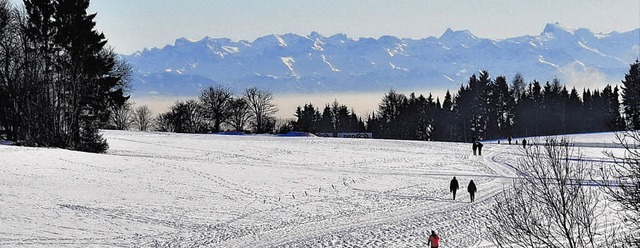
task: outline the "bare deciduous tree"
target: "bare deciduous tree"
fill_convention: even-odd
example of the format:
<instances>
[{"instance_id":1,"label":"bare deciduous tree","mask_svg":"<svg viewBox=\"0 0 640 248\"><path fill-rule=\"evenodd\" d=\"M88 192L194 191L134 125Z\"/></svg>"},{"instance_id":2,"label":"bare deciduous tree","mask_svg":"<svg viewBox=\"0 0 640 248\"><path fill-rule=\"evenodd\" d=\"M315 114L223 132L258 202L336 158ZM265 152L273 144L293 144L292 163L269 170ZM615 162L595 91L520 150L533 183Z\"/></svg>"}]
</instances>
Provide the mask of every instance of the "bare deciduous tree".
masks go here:
<instances>
[{"instance_id":1,"label":"bare deciduous tree","mask_svg":"<svg viewBox=\"0 0 640 248\"><path fill-rule=\"evenodd\" d=\"M19 10L7 0L0 0L0 122L1 128L6 134L6 138L10 140L17 140L20 131L21 113L20 106L24 105L25 99L22 95L24 80L22 69L25 65L25 57L23 42L24 36L22 29L26 20Z\"/></svg>"},{"instance_id":2,"label":"bare deciduous tree","mask_svg":"<svg viewBox=\"0 0 640 248\"><path fill-rule=\"evenodd\" d=\"M145 131L149 130L151 124L152 118L152 114L148 106L146 105L141 105L143 106L138 106L134 111L134 122L137 126L139 131Z\"/></svg>"},{"instance_id":3,"label":"bare deciduous tree","mask_svg":"<svg viewBox=\"0 0 640 248\"><path fill-rule=\"evenodd\" d=\"M193 100L187 100L184 105L185 115L187 121L186 132L193 132L191 133L203 132L207 130L205 118L202 112L202 107L197 101Z\"/></svg>"},{"instance_id":4,"label":"bare deciduous tree","mask_svg":"<svg viewBox=\"0 0 640 248\"><path fill-rule=\"evenodd\" d=\"M269 131L275 122L273 116L278 110L276 106L273 102L273 96L270 92L261 90L255 87L245 89L244 97L248 104L250 110L253 117L253 121L254 129L256 133L264 133Z\"/></svg>"},{"instance_id":5,"label":"bare deciduous tree","mask_svg":"<svg viewBox=\"0 0 640 248\"><path fill-rule=\"evenodd\" d=\"M213 125L213 131L217 132L220 131L220 125L228 119L230 115L230 110L229 105L233 97L233 92L228 88L221 85L217 85L215 86L211 86L201 92L199 99L202 104L204 114L209 121L211 121Z\"/></svg>"},{"instance_id":6,"label":"bare deciduous tree","mask_svg":"<svg viewBox=\"0 0 640 248\"><path fill-rule=\"evenodd\" d=\"M171 131L181 133L191 133L204 132L206 128L204 118L202 114L202 108L196 100L189 100L185 101L181 101L177 102L172 106L170 111L161 115L158 123L160 128L168 127L168 131Z\"/></svg>"},{"instance_id":7,"label":"bare deciduous tree","mask_svg":"<svg viewBox=\"0 0 640 248\"><path fill-rule=\"evenodd\" d=\"M120 106L114 106L111 116L111 123L113 128L117 130L129 130L134 120L132 105L130 102L126 102L126 103Z\"/></svg>"},{"instance_id":8,"label":"bare deciduous tree","mask_svg":"<svg viewBox=\"0 0 640 248\"><path fill-rule=\"evenodd\" d=\"M603 207L598 188L587 185L588 172L586 164L580 159L574 159L580 155L564 140L557 140L548 138L543 146L532 146L523 150L524 154L515 167L521 172L521 178L515 179L513 184L496 197L495 204L488 218L488 229L493 243L500 247L596 247L600 244L612 238L613 232L601 230L607 230L600 221Z\"/></svg>"},{"instance_id":9,"label":"bare deciduous tree","mask_svg":"<svg viewBox=\"0 0 640 248\"><path fill-rule=\"evenodd\" d=\"M617 155L610 151L605 152L606 155L614 159L616 166L601 168L607 192L616 202L620 203L622 219L629 229L627 242L640 248L640 131L636 130L616 134L617 142L622 145L625 151L624 155Z\"/></svg>"},{"instance_id":10,"label":"bare deciduous tree","mask_svg":"<svg viewBox=\"0 0 640 248\"><path fill-rule=\"evenodd\" d=\"M290 119L276 118L274 124L274 132L280 134L285 134L293 131L294 127L293 123L295 123L295 119L289 118Z\"/></svg>"},{"instance_id":11,"label":"bare deciduous tree","mask_svg":"<svg viewBox=\"0 0 640 248\"><path fill-rule=\"evenodd\" d=\"M172 117L172 113L171 111L159 114L158 115L154 120L155 124L154 125L157 131L164 132L174 132L175 129L173 124Z\"/></svg>"},{"instance_id":12,"label":"bare deciduous tree","mask_svg":"<svg viewBox=\"0 0 640 248\"><path fill-rule=\"evenodd\" d=\"M244 131L246 125L252 116L249 110L249 107L245 99L241 98L232 99L229 105L230 116L226 122L236 131Z\"/></svg>"}]
</instances>

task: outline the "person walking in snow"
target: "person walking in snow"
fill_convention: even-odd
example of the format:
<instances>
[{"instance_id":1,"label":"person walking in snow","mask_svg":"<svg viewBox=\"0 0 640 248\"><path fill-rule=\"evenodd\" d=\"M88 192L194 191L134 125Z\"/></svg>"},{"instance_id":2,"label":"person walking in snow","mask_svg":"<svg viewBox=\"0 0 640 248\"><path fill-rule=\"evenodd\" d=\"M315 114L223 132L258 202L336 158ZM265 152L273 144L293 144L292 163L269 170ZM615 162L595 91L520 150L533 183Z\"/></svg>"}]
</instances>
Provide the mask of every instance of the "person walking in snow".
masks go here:
<instances>
[{"instance_id":1,"label":"person walking in snow","mask_svg":"<svg viewBox=\"0 0 640 248\"><path fill-rule=\"evenodd\" d=\"M481 156L482 154L481 150L482 151L483 144L481 142L477 142L477 146L476 144L478 151L478 155Z\"/></svg>"},{"instance_id":2,"label":"person walking in snow","mask_svg":"<svg viewBox=\"0 0 640 248\"><path fill-rule=\"evenodd\" d=\"M526 139L523 139L522 142L523 148L527 149L526 148L527 143Z\"/></svg>"},{"instance_id":3,"label":"person walking in snow","mask_svg":"<svg viewBox=\"0 0 640 248\"><path fill-rule=\"evenodd\" d=\"M510 134L507 139L509 144L510 145L511 145L512 137Z\"/></svg>"},{"instance_id":4,"label":"person walking in snow","mask_svg":"<svg viewBox=\"0 0 640 248\"><path fill-rule=\"evenodd\" d=\"M438 235L432 229L431 234L430 236L429 236L427 245L430 245L431 248L438 248L439 246L439 239L440 239Z\"/></svg>"},{"instance_id":5,"label":"person walking in snow","mask_svg":"<svg viewBox=\"0 0 640 248\"><path fill-rule=\"evenodd\" d=\"M453 200L455 200L456 194L457 189L458 191L459 186L458 182L455 176L454 176L450 183L450 192L454 193L453 194Z\"/></svg>"},{"instance_id":6,"label":"person walking in snow","mask_svg":"<svg viewBox=\"0 0 640 248\"><path fill-rule=\"evenodd\" d=\"M468 185L467 189L470 195L471 202L474 202L475 197L475 193L477 190L475 183L471 180Z\"/></svg>"},{"instance_id":7,"label":"person walking in snow","mask_svg":"<svg viewBox=\"0 0 640 248\"><path fill-rule=\"evenodd\" d=\"M472 145L473 154L475 157L476 153L478 147L476 142L474 141Z\"/></svg>"}]
</instances>

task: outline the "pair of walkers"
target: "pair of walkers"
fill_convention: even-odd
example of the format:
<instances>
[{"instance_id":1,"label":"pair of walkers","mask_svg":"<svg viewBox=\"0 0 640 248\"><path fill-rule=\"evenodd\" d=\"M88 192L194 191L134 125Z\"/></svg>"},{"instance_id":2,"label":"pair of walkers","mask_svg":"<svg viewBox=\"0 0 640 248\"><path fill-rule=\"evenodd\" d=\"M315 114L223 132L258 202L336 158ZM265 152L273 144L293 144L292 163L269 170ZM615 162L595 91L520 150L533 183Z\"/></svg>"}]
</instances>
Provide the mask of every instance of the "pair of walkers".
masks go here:
<instances>
[{"instance_id":1,"label":"pair of walkers","mask_svg":"<svg viewBox=\"0 0 640 248\"><path fill-rule=\"evenodd\" d=\"M473 154L475 156L477 151L477 155L481 156L482 154L482 150L483 144L481 142L477 141L475 141L472 146Z\"/></svg>"},{"instance_id":2,"label":"pair of walkers","mask_svg":"<svg viewBox=\"0 0 640 248\"><path fill-rule=\"evenodd\" d=\"M472 145L473 155L475 156L476 154L481 156L482 154L482 149L483 145L479 140L478 138L474 137L472 139Z\"/></svg>"},{"instance_id":3,"label":"pair of walkers","mask_svg":"<svg viewBox=\"0 0 640 248\"><path fill-rule=\"evenodd\" d=\"M473 180L471 180L468 185L467 188L467 190L470 195L471 202L474 202L475 197L475 193L477 190L476 186ZM457 190L459 189L459 185L457 180L455 176L454 176L450 183L450 192L454 193L453 194L453 200L455 200Z\"/></svg>"}]
</instances>

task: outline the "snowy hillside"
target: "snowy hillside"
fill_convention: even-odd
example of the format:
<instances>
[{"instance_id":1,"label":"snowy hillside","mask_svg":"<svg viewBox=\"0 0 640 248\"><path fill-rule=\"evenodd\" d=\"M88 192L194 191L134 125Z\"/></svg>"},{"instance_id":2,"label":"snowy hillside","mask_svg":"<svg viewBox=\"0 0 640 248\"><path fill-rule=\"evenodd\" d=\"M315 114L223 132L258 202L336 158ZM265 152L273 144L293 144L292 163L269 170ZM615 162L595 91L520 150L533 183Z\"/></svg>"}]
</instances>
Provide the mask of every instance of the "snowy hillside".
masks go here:
<instances>
[{"instance_id":1,"label":"snowy hillside","mask_svg":"<svg viewBox=\"0 0 640 248\"><path fill-rule=\"evenodd\" d=\"M305 36L290 34L264 36L252 41L235 41L224 38L215 39L207 37L198 41L181 38L163 48L146 49L123 57L135 68L134 79L134 95L158 94L165 95L196 95L200 89L216 82L229 85L236 90L242 90L250 86L256 86L276 92L313 92L364 91L396 89L455 89L480 70L487 70L494 76L505 75L510 78L519 71L528 80L549 81L556 77L567 83L575 83L587 74L591 81L596 76L602 76L606 83L619 83L631 63L640 56L640 29L623 33L595 34L584 28L573 30L557 24L548 24L538 36L524 36L501 40L494 40L477 37L467 30L460 31L446 30L440 38L430 37L423 39L402 39L391 36L353 39L341 34L326 37L315 32Z\"/></svg>"},{"instance_id":2,"label":"snowy hillside","mask_svg":"<svg viewBox=\"0 0 640 248\"><path fill-rule=\"evenodd\" d=\"M441 234L443 247L487 247L484 219L495 194L516 175L511 167L518 157L519 146L487 143L482 156L470 156L470 144L383 140L366 140L300 137L200 135L105 131L110 147L108 154L91 154L58 149L30 148L0 145L0 246L139 246L148 247L153 245L227 247L315 246L386 247L392 246L425 247L430 229ZM612 134L597 134L593 136L573 136L581 144L611 144ZM456 200L452 200L447 187L452 176L457 176L463 189ZM581 147L586 159L602 159L601 147L586 145ZM475 181L479 190L475 203L469 203L469 197L465 190L470 179Z\"/></svg>"}]
</instances>

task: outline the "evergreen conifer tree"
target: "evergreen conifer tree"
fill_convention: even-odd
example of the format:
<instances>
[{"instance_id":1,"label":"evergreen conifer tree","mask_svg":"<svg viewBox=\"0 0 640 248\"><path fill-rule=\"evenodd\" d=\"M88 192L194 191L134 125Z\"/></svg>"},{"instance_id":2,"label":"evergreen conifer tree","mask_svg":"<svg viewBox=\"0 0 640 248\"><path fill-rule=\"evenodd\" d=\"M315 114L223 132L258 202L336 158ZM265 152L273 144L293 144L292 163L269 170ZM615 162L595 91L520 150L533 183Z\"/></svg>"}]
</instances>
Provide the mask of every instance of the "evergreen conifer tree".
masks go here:
<instances>
[{"instance_id":1,"label":"evergreen conifer tree","mask_svg":"<svg viewBox=\"0 0 640 248\"><path fill-rule=\"evenodd\" d=\"M323 110L320 120L319 124L319 128L320 132L327 133L334 133L333 117L332 115L330 106L327 104Z\"/></svg>"},{"instance_id":2,"label":"evergreen conifer tree","mask_svg":"<svg viewBox=\"0 0 640 248\"><path fill-rule=\"evenodd\" d=\"M621 82L623 83L622 90L622 97L624 108L625 117L627 121L628 128L635 130L640 129L640 63L637 59L630 67L629 72L625 75L625 79Z\"/></svg>"},{"instance_id":3,"label":"evergreen conifer tree","mask_svg":"<svg viewBox=\"0 0 640 248\"><path fill-rule=\"evenodd\" d=\"M612 88L612 85L607 85L602 92L602 96L604 100L606 105L604 114L605 124L608 130L615 131L624 130L624 122L621 116L620 111L619 90L617 86Z\"/></svg>"},{"instance_id":4,"label":"evergreen conifer tree","mask_svg":"<svg viewBox=\"0 0 640 248\"><path fill-rule=\"evenodd\" d=\"M303 108L299 106L297 107L295 116L298 117L294 127L296 131L311 132L317 132L320 119L320 114L316 108L311 104L305 104Z\"/></svg>"},{"instance_id":5,"label":"evergreen conifer tree","mask_svg":"<svg viewBox=\"0 0 640 248\"><path fill-rule=\"evenodd\" d=\"M95 30L95 14L88 14L89 0L45 0L41 1L25 0L26 22L24 26L25 48L25 56L29 61L23 71L24 80L30 84L22 94L24 101L22 113L27 114L25 119L20 120L21 125L19 138L32 145L54 146L92 152L103 152L107 147L106 142L99 134L98 128L106 125L112 110L125 104L128 99L124 92L128 87L129 68L125 63L117 61L114 53L106 47L107 40L104 35Z\"/></svg>"}]
</instances>

